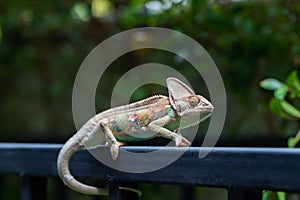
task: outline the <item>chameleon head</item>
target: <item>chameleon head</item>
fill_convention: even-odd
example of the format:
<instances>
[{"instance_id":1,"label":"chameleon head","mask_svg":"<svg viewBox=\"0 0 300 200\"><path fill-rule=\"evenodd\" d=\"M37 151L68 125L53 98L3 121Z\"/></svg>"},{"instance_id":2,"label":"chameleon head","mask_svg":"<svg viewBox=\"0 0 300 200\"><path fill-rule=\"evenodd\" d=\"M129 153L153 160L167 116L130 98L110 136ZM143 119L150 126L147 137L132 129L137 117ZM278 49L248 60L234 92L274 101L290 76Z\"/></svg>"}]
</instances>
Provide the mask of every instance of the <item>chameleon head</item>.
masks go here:
<instances>
[{"instance_id":1,"label":"chameleon head","mask_svg":"<svg viewBox=\"0 0 300 200\"><path fill-rule=\"evenodd\" d=\"M176 101L174 101L174 105L171 106L174 106L176 109L176 111L179 116L196 115L200 115L201 118L205 118L210 116L213 111L214 108L212 104L206 99L203 96L199 95L192 95L184 98L176 99Z\"/></svg>"},{"instance_id":2,"label":"chameleon head","mask_svg":"<svg viewBox=\"0 0 300 200\"><path fill-rule=\"evenodd\" d=\"M171 77L167 79L167 84L169 92L169 96L170 102L173 108L179 116L187 116L191 117L196 115L200 115L200 121L204 120L205 119L210 116L213 111L214 108L212 104L206 99L204 97L200 95L196 95L192 89L184 83L180 81L177 79Z\"/></svg>"}]
</instances>

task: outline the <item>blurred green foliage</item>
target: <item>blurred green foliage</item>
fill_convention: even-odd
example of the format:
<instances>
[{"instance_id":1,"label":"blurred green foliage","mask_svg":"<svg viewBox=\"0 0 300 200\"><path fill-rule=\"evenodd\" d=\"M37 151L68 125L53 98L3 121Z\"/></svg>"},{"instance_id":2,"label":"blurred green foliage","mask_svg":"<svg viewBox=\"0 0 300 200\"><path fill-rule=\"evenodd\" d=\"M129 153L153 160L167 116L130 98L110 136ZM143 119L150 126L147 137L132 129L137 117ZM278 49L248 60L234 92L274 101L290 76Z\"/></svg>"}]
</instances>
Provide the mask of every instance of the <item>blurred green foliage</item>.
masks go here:
<instances>
[{"instance_id":1,"label":"blurred green foliage","mask_svg":"<svg viewBox=\"0 0 300 200\"><path fill-rule=\"evenodd\" d=\"M260 82L260 86L265 89L274 91L274 96L271 100L269 106L271 110L272 111L280 116L284 118L291 119L300 120L300 111L286 100L287 99L294 100L294 101L300 98L300 82L297 73L297 71L293 71L287 78L286 83L281 82L276 79L270 78L264 80Z\"/></svg>"},{"instance_id":2,"label":"blurred green foliage","mask_svg":"<svg viewBox=\"0 0 300 200\"><path fill-rule=\"evenodd\" d=\"M60 140L73 133L75 129L72 121L71 102L72 86L78 69L85 56L99 43L110 36L123 30L144 26L156 26L174 29L190 36L201 44L210 54L216 63L223 77L227 91L228 103L227 119L223 136L235 136L248 137L261 135L274 136L281 134L290 135L294 132L296 125L292 122L286 122L268 112L266 104L266 95L257 87L257 83L266 77L272 76L278 78L284 77L294 68L298 69L300 64L300 34L299 18L300 8L297 1L221 1L214 0L200 1L193 0L187 1L139 1L133 0L129 2L98 0L72 2L68 1L12 1L1 4L0 31L0 103L1 139L7 141L21 140L52 141ZM120 76L136 65L154 61L173 66L187 77L192 84L202 84L199 77L188 63L176 59L176 55L172 55L165 52L148 50L135 52L121 57L107 71L106 76L101 83L108 86L99 90L97 100L97 110L101 111L109 107L111 88ZM133 100L142 98L151 94L154 90L144 87L137 92ZM206 92L201 85L199 93Z\"/></svg>"},{"instance_id":3,"label":"blurred green foliage","mask_svg":"<svg viewBox=\"0 0 300 200\"><path fill-rule=\"evenodd\" d=\"M264 136L272 138L280 135L284 137L294 135L298 125L295 121L285 120L269 112L267 102L271 96L258 87L258 83L267 77L284 78L293 70L299 70L300 62L300 6L297 0L236 1L224 0L152 0L144 1L137 0L123 1L96 0L74 1L59 0L33 1L21 1L13 0L0 2L0 109L0 141L64 141L75 132L72 116L71 98L73 83L80 65L88 53L99 43L112 35L131 28L146 26L158 26L177 30L195 39L209 52L221 72L226 87L228 102L228 112L223 137L249 137ZM110 95L116 81L127 71L137 65L152 62L156 62L172 66L185 75L194 87L199 89L196 93L207 93L203 80L188 63L169 53L156 50L142 50L122 56L112 64L100 81L102 86L97 92L97 110L101 111L110 107ZM140 88L133 96L132 100L141 99L154 93L167 93L164 88L146 86ZM275 81L269 87L281 87L276 93L276 98L283 99L288 89ZM286 108L291 107L287 103Z\"/></svg>"},{"instance_id":4,"label":"blurred green foliage","mask_svg":"<svg viewBox=\"0 0 300 200\"><path fill-rule=\"evenodd\" d=\"M296 120L300 121L300 112L299 108L300 92L300 83L299 78L296 71L292 71L288 76L285 83L280 81L276 79L270 78L264 80L260 82L260 86L265 89L274 91L274 97L270 101L269 106L271 111L276 114L284 118L289 119ZM300 139L300 128L295 137L290 137L288 141L288 145L291 149L296 146ZM288 101L293 101L292 104Z\"/></svg>"},{"instance_id":5,"label":"blurred green foliage","mask_svg":"<svg viewBox=\"0 0 300 200\"><path fill-rule=\"evenodd\" d=\"M260 86L265 89L270 90L274 92L274 97L270 100L269 107L272 112L284 118L289 119L296 120L300 120L300 110L288 101L292 101L299 106L300 92L300 83L299 78L296 71L292 71L288 76L285 82L280 82L278 79L268 78L260 82ZM300 140L300 128L295 136L288 139L288 148L294 148ZM279 200L285 200L287 195L283 192L277 192L276 195ZM263 200L268 198L272 193L268 191L263 194Z\"/></svg>"}]
</instances>

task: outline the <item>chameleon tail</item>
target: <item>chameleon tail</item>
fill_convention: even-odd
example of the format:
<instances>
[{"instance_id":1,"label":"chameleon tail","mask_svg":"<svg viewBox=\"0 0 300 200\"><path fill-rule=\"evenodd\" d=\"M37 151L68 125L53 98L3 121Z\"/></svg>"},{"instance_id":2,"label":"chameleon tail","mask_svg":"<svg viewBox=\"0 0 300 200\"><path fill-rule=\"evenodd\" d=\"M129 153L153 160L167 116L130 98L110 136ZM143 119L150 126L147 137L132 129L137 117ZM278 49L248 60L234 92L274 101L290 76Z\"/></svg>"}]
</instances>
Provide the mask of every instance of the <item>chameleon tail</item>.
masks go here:
<instances>
[{"instance_id":1,"label":"chameleon tail","mask_svg":"<svg viewBox=\"0 0 300 200\"><path fill-rule=\"evenodd\" d=\"M90 139L87 137L92 135L96 132L99 127L94 120L95 119L91 119L72 137L68 140L59 153L57 163L58 174L63 181L65 185L66 185L70 188L78 192L90 195L108 195L108 190L91 186L87 185L84 184L76 180L72 175L69 169L69 161L73 154L75 153L84 147L82 140L86 139ZM88 133L90 134L85 134L83 133Z\"/></svg>"}]
</instances>

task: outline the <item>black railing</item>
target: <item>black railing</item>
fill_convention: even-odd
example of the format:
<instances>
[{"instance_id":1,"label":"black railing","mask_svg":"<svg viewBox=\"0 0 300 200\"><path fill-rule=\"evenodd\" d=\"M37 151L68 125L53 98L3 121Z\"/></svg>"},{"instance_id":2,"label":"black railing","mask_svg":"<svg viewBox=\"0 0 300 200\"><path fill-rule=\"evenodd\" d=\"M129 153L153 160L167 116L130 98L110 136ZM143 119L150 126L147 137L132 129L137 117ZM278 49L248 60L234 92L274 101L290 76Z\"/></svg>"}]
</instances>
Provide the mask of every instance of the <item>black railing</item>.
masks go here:
<instances>
[{"instance_id":1,"label":"black railing","mask_svg":"<svg viewBox=\"0 0 300 200\"><path fill-rule=\"evenodd\" d=\"M192 186L216 187L228 189L228 199L261 199L263 190L295 192L300 193L300 149L274 148L215 148L205 157L199 160L199 148L191 147L178 159L166 167L153 172L143 173L127 173L118 171L110 168L99 162L84 149L74 155L70 163L70 167L74 176L104 180L109 181L110 195L109 199L137 199L138 197L133 193L119 189L119 185L128 184L132 187L136 184L146 182L150 183L171 184L178 184ZM52 176L57 176L56 165L56 161L59 150L63 146L54 144L32 144L0 143L0 174L18 174L21 178L21 200L38 200L45 199L46 187L46 178ZM125 166L131 162L131 159L122 155L122 150L132 151L137 153L155 151L160 149L161 157L154 158L153 162L164 158L169 154L185 150L181 148L167 148L162 150L158 147L122 147L118 160L119 164ZM136 161L137 167L140 163ZM98 147L103 149L108 147Z\"/></svg>"}]
</instances>

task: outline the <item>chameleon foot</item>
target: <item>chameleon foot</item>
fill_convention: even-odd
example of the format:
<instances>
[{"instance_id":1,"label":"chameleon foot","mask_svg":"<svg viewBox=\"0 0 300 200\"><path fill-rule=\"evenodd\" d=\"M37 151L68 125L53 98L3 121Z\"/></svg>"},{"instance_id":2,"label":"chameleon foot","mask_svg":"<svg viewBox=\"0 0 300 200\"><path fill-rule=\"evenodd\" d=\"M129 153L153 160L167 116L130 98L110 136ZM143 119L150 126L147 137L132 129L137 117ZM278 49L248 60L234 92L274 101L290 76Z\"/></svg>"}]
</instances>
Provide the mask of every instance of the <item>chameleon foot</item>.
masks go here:
<instances>
[{"instance_id":1,"label":"chameleon foot","mask_svg":"<svg viewBox=\"0 0 300 200\"><path fill-rule=\"evenodd\" d=\"M117 142L113 144L112 144L110 149L111 153L112 159L115 160L118 158L119 148L119 147L124 145L124 143Z\"/></svg>"},{"instance_id":2,"label":"chameleon foot","mask_svg":"<svg viewBox=\"0 0 300 200\"><path fill-rule=\"evenodd\" d=\"M176 146L191 146L191 142L189 141L185 138L180 135L178 135L175 139Z\"/></svg>"}]
</instances>

